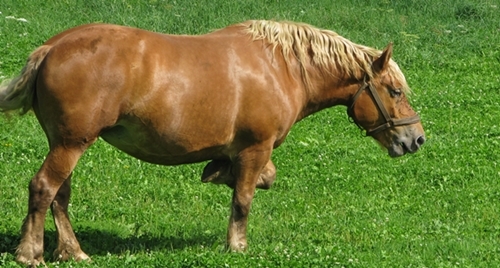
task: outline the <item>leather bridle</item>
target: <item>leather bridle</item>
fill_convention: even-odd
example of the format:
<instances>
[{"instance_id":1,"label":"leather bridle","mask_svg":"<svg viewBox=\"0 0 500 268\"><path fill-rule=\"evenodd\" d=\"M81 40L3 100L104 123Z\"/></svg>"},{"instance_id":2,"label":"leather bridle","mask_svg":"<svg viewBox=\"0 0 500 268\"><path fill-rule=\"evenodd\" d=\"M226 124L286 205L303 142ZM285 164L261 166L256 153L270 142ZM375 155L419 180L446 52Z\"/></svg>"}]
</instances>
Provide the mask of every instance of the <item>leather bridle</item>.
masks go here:
<instances>
[{"instance_id":1,"label":"leather bridle","mask_svg":"<svg viewBox=\"0 0 500 268\"><path fill-rule=\"evenodd\" d=\"M389 114L385 108L382 101L379 96L377 92L374 88L370 82L363 81L365 82L359 89L353 97L352 102L350 106L347 110L347 114L358 127L362 130L366 130L366 136L372 136L377 133L392 127L397 126L408 125L420 122L420 116L416 115L407 118L397 119L393 119ZM357 100L363 91L368 88L375 103L375 105L384 118L386 122L370 130L362 128L354 117L354 106Z\"/></svg>"}]
</instances>

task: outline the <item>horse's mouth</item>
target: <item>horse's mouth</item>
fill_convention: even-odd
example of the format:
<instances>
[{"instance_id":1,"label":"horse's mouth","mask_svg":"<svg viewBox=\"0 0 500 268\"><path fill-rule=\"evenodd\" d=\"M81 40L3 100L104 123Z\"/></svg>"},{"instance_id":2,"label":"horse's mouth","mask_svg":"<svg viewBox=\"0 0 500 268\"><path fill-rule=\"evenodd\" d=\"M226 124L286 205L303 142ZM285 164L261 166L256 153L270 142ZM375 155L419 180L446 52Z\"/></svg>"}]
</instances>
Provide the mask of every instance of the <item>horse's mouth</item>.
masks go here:
<instances>
[{"instance_id":1,"label":"horse's mouth","mask_svg":"<svg viewBox=\"0 0 500 268\"><path fill-rule=\"evenodd\" d=\"M418 148L414 150L411 149L411 146L408 146L403 142L399 143L396 143L391 146L388 150L389 156L393 158L400 157L408 153L415 153L418 149Z\"/></svg>"},{"instance_id":2,"label":"horse's mouth","mask_svg":"<svg viewBox=\"0 0 500 268\"><path fill-rule=\"evenodd\" d=\"M417 147L413 149L405 144L406 143L401 143L401 147L403 148L405 154L408 153L412 153L412 154L418 151L418 147Z\"/></svg>"},{"instance_id":3,"label":"horse's mouth","mask_svg":"<svg viewBox=\"0 0 500 268\"><path fill-rule=\"evenodd\" d=\"M412 143L408 144L404 142L401 142L397 143L391 144L393 145L387 149L390 156L394 158L402 156L408 153L412 154L417 152L420 148L420 144L416 143Z\"/></svg>"}]
</instances>

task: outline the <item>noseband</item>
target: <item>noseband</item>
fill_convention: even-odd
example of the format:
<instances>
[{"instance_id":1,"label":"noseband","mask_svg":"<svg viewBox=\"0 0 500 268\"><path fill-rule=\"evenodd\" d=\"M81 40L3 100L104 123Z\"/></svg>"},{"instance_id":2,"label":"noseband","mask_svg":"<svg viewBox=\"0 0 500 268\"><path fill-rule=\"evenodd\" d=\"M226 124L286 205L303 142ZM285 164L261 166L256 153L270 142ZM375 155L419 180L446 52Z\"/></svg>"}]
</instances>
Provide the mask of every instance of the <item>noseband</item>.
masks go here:
<instances>
[{"instance_id":1,"label":"noseband","mask_svg":"<svg viewBox=\"0 0 500 268\"><path fill-rule=\"evenodd\" d=\"M416 115L407 118L399 119L395 119L391 118L389 114L385 108L377 92L374 88L370 82L365 82L359 89L354 96L351 104L347 111L348 115L357 126L362 130L364 130L354 118L354 106L356 101L364 90L368 88L371 94L376 106L379 111L383 116L385 120L385 123L370 130L366 129L366 136L372 136L377 133L392 127L397 126L408 125L420 122L420 116Z\"/></svg>"}]
</instances>

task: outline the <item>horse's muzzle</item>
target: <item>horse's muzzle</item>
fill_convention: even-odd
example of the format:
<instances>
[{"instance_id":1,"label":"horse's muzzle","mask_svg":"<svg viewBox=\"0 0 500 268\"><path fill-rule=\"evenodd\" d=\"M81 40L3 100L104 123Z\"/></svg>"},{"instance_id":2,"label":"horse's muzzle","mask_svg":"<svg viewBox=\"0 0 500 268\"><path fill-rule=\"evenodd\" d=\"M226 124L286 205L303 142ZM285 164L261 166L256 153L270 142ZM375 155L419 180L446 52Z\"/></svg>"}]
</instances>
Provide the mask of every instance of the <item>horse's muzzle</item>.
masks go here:
<instances>
[{"instance_id":1,"label":"horse's muzzle","mask_svg":"<svg viewBox=\"0 0 500 268\"><path fill-rule=\"evenodd\" d=\"M426 140L424 135L421 135L414 139L404 139L398 142L393 143L388 149L388 152L391 157L396 158L394 157L399 157L404 155L407 153L413 153L417 152L420 147L424 144Z\"/></svg>"}]
</instances>

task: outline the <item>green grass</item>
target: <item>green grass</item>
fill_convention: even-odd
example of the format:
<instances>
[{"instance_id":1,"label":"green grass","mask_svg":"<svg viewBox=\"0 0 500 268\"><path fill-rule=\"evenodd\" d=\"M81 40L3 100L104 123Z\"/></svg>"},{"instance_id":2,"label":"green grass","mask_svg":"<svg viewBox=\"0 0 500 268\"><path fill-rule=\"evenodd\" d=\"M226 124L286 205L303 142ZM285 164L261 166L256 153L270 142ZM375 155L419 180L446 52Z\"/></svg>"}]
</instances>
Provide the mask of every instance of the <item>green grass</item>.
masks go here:
<instances>
[{"instance_id":1,"label":"green grass","mask_svg":"<svg viewBox=\"0 0 500 268\"><path fill-rule=\"evenodd\" d=\"M89 22L109 22L176 34L199 34L249 19L268 19L300 21L336 31L353 41L382 49L389 41L395 44L395 59L402 68L413 91L411 102L422 118L428 141L419 153L392 160L371 140L362 138L356 127L347 121L344 107L337 107L316 114L296 125L283 145L274 152L273 159L278 169L278 178L272 189L256 193L250 217L248 234L250 250L243 254L225 253L224 247L231 192L227 187L199 183L203 164L167 167L148 164L129 157L101 141L88 150L75 171L70 211L74 228L83 248L94 260L90 263L47 263L51 267L266 267L496 267L500 262L500 15L500 4L494 0L394 1L288 1L159 1L89 1L77 0L55 1L1 0L0 6L0 78L17 75L31 51L53 35L67 28ZM26 212L28 182L38 169L47 151L46 139L34 116L29 114L23 117L0 118L0 266L15 267L14 252L19 240L21 222ZM48 212L45 243L47 261L55 245L55 228ZM22 22L6 16L27 19Z\"/></svg>"}]
</instances>

